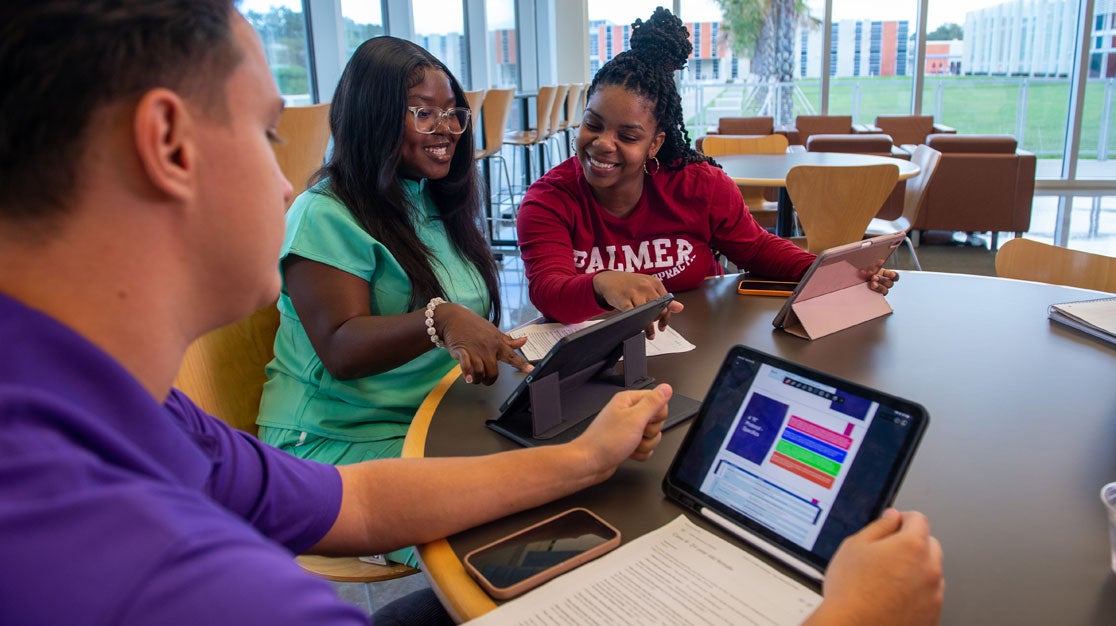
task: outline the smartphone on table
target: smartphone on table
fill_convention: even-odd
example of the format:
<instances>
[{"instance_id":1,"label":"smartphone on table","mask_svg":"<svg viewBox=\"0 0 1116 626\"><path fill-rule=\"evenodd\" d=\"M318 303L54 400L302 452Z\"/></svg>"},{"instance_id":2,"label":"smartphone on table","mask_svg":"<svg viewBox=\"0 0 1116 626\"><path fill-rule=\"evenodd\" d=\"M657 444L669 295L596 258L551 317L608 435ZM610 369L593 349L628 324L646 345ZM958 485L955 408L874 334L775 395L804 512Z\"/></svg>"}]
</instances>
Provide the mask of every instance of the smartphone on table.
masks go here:
<instances>
[{"instance_id":1,"label":"smartphone on table","mask_svg":"<svg viewBox=\"0 0 1116 626\"><path fill-rule=\"evenodd\" d=\"M465 569L492 598L504 600L517 596L557 576L608 552L620 544L620 531L587 509L574 508L493 542L470 552L464 558Z\"/></svg>"},{"instance_id":2,"label":"smartphone on table","mask_svg":"<svg viewBox=\"0 0 1116 626\"><path fill-rule=\"evenodd\" d=\"M738 285L738 293L744 295L781 296L790 296L799 283L795 281L788 281L772 280L756 278L743 278Z\"/></svg>"}]
</instances>

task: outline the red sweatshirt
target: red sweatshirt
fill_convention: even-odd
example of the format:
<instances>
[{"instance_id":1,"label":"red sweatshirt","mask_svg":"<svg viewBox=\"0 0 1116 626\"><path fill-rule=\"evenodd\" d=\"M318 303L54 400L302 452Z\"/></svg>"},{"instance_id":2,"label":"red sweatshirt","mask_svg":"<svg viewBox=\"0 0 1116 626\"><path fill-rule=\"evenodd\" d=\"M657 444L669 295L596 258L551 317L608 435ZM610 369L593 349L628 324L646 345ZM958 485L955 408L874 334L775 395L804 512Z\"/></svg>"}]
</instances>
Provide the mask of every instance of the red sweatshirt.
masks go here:
<instances>
[{"instance_id":1,"label":"red sweatshirt","mask_svg":"<svg viewBox=\"0 0 1116 626\"><path fill-rule=\"evenodd\" d=\"M598 205L575 156L555 167L529 187L518 215L518 238L532 302L546 316L565 323L575 323L606 311L597 303L592 284L593 274L604 269L651 274L661 279L667 289L674 292L696 288L707 276L724 274L712 251L717 249L740 268L771 278L798 280L815 258L789 241L772 235L759 226L747 211L736 184L721 170L706 163L691 164L678 171L661 170L645 178L644 191L634 210L624 218L613 217Z\"/></svg>"}]
</instances>

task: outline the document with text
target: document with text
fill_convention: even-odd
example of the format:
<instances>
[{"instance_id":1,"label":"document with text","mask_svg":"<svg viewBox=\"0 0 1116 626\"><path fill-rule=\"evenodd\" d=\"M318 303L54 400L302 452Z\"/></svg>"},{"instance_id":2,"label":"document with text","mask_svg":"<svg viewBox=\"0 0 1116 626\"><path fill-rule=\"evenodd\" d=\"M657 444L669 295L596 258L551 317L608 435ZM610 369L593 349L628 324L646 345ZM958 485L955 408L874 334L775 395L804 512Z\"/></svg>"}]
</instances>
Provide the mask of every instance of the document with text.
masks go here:
<instances>
[{"instance_id":1,"label":"document with text","mask_svg":"<svg viewBox=\"0 0 1116 626\"><path fill-rule=\"evenodd\" d=\"M540 361L561 338L582 329L598 323L603 320L591 320L575 324L548 323L526 324L509 330L507 334L515 338L527 337L527 343L520 349L528 361L535 362ZM671 326L657 332L654 338L646 341L646 356L684 352L692 350L696 347L689 342Z\"/></svg>"},{"instance_id":2,"label":"document with text","mask_svg":"<svg viewBox=\"0 0 1116 626\"><path fill-rule=\"evenodd\" d=\"M701 625L726 624L800 625L821 601L820 595L731 543L699 527L682 515L672 522L503 605L468 624L538 626L613 624L623 625L686 624Z\"/></svg>"}]
</instances>

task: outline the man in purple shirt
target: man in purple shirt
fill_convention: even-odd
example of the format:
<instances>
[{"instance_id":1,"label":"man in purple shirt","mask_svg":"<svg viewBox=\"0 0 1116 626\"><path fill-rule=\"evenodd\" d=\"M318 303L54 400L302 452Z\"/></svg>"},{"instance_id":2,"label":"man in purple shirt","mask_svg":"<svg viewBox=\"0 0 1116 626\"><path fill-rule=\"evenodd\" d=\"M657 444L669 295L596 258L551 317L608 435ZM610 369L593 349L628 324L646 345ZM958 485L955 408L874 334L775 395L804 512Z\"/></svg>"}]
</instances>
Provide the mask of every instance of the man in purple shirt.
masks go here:
<instances>
[{"instance_id":1,"label":"man in purple shirt","mask_svg":"<svg viewBox=\"0 0 1116 626\"><path fill-rule=\"evenodd\" d=\"M16 624L345 624L367 620L296 566L292 553L376 553L431 540L574 492L608 478L624 458L646 459L658 443L670 387L617 395L582 438L568 444L475 458L378 461L336 468L288 457L206 415L170 385L192 340L275 299L279 285L276 261L283 233L282 208L292 193L270 150L282 105L257 36L228 0L8 0L0 7L0 392L0 612ZM860 623L916 623L934 619L940 604L940 550L921 515L891 512L854 538L835 560L818 624L858 614Z\"/></svg>"}]
</instances>

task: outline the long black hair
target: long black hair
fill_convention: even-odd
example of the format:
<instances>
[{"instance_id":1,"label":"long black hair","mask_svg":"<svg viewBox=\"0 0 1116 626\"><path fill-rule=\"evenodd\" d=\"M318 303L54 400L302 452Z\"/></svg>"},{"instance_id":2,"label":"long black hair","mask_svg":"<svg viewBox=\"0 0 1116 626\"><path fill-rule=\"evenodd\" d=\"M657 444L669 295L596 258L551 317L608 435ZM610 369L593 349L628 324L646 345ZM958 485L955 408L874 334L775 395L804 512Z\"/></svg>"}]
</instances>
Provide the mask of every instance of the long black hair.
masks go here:
<instances>
[{"instance_id":1,"label":"long black hair","mask_svg":"<svg viewBox=\"0 0 1116 626\"><path fill-rule=\"evenodd\" d=\"M673 72L683 68L692 50L690 34L680 19L659 6L645 23L639 18L633 23L630 38L631 49L620 53L602 66L594 78L587 93L587 99L601 86L616 85L646 98L654 104L652 113L657 123L657 130L665 133L665 141L657 154L663 167L669 170L678 170L690 163L705 162L715 163L708 157L691 148L689 134L684 125L681 98L674 81Z\"/></svg>"},{"instance_id":2,"label":"long black hair","mask_svg":"<svg viewBox=\"0 0 1116 626\"><path fill-rule=\"evenodd\" d=\"M387 248L408 276L412 288L409 309L418 309L431 298L446 294L432 268L433 253L419 238L411 220L412 210L406 199L399 175L408 90L424 81L426 70L442 71L448 77L458 106L466 106L467 99L457 80L444 64L415 43L388 36L372 38L357 48L343 72L330 110L330 126L334 144L332 156L323 168L316 173L314 181L329 179L324 192L344 204L367 232ZM491 304L489 318L498 326L501 306L494 260L481 229L481 187L473 158L474 130L470 124L459 137L447 177L426 183L455 250L476 267L486 286Z\"/></svg>"}]
</instances>

